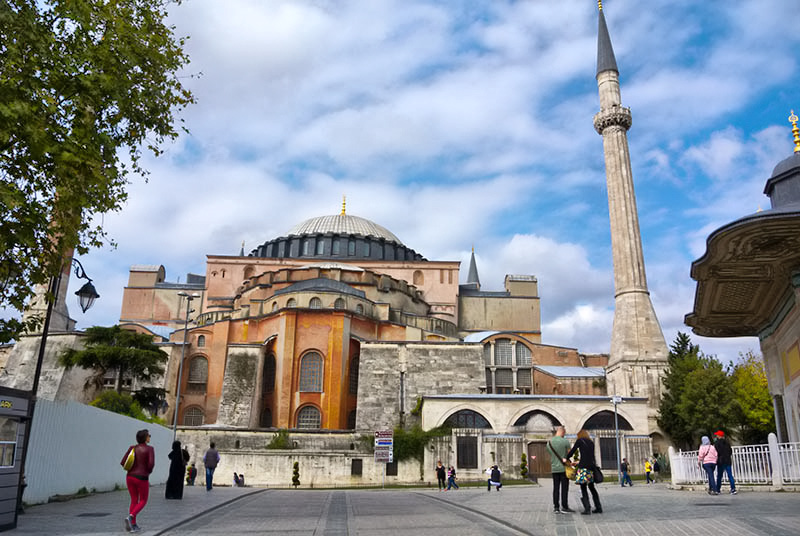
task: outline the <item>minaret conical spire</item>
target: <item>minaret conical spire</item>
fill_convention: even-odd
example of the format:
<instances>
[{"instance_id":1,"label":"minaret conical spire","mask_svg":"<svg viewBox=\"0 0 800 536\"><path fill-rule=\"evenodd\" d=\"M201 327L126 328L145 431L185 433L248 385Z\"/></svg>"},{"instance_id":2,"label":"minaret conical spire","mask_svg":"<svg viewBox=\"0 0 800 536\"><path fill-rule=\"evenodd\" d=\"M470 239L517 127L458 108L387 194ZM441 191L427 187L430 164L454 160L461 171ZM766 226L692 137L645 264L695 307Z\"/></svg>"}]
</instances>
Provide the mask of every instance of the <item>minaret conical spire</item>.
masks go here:
<instances>
[{"instance_id":1,"label":"minaret conical spire","mask_svg":"<svg viewBox=\"0 0 800 536\"><path fill-rule=\"evenodd\" d=\"M467 279L467 284L475 284L478 290L480 288L480 282L476 262L474 252L474 246L472 249Z\"/></svg>"},{"instance_id":2,"label":"minaret conical spire","mask_svg":"<svg viewBox=\"0 0 800 536\"><path fill-rule=\"evenodd\" d=\"M602 3L598 2L599 13L598 22L597 60L597 74L609 70L618 72L618 69L612 45L602 7Z\"/></svg>"}]
</instances>

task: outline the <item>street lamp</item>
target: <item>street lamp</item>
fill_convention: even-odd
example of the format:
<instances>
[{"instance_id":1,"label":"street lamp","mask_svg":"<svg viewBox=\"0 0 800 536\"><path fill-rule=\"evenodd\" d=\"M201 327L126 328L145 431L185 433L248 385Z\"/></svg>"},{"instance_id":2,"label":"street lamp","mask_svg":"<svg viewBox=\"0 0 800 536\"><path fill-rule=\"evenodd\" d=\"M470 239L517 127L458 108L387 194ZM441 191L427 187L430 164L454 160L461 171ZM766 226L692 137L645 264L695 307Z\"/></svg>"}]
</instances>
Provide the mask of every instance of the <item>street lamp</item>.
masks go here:
<instances>
[{"instance_id":1,"label":"street lamp","mask_svg":"<svg viewBox=\"0 0 800 536\"><path fill-rule=\"evenodd\" d=\"M39 381L43 364L48 335L54 304L58 297L62 276L64 271L62 266L57 275L50 277L46 297L47 307L39 346L30 399L26 418L27 428L23 444L23 449L20 463L22 470L19 475L23 478L26 460L32 428L32 421L36 404ZM92 279L88 277L82 265L77 259L71 258L70 265L74 265L75 275L80 279L88 280L75 294L79 297L79 305L84 313L91 307L99 295L92 283ZM22 503L22 487L18 482L17 511Z\"/></svg>"},{"instance_id":2,"label":"street lamp","mask_svg":"<svg viewBox=\"0 0 800 536\"><path fill-rule=\"evenodd\" d=\"M194 310L190 308L192 300L200 297L200 294L194 293L190 295L183 291L177 293L177 295L186 298L187 302L186 307L186 312L184 328L184 334L181 355L179 366L178 382L177 383L173 422L173 442L176 440L177 426L179 411L179 406L182 378L182 372L187 342L189 316Z\"/></svg>"},{"instance_id":3,"label":"street lamp","mask_svg":"<svg viewBox=\"0 0 800 536\"><path fill-rule=\"evenodd\" d=\"M617 404L624 402L623 397L616 395L612 395L611 401L614 406L616 441L617 465L618 475L618 479L621 484L622 482L621 466L620 451L620 445L619 430L618 419Z\"/></svg>"}]
</instances>

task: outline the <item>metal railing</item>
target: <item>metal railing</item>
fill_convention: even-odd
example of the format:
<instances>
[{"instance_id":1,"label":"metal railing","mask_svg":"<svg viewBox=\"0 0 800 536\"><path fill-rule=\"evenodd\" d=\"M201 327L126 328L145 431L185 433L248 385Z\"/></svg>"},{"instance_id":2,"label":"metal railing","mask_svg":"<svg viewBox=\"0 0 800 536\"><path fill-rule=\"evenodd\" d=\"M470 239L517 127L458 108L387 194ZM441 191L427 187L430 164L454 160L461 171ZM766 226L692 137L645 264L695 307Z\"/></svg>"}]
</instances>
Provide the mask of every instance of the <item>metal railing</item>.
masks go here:
<instances>
[{"instance_id":1,"label":"metal railing","mask_svg":"<svg viewBox=\"0 0 800 536\"><path fill-rule=\"evenodd\" d=\"M778 443L775 434L770 434L768 444L736 446L732 447L732 466L734 478L738 484L783 486L784 485L800 484L800 443ZM706 473L699 463L697 451L676 451L671 446L669 450L673 485L706 483ZM727 475L723 477L723 482L727 482Z\"/></svg>"}]
</instances>

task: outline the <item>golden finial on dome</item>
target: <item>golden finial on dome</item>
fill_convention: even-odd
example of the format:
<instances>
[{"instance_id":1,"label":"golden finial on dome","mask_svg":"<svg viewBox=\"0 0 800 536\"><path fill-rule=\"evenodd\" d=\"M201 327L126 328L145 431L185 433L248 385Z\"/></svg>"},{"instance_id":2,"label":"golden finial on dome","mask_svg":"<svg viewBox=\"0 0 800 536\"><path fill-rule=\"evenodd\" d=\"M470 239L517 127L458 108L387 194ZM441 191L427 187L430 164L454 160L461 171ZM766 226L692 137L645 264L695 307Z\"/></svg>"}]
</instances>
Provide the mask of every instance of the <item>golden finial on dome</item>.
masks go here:
<instances>
[{"instance_id":1,"label":"golden finial on dome","mask_svg":"<svg viewBox=\"0 0 800 536\"><path fill-rule=\"evenodd\" d=\"M800 129L797 124L799 118L795 114L793 110L791 110L790 115L788 119L793 126L792 130L793 136L793 140L795 145L794 152L796 153L800 153Z\"/></svg>"},{"instance_id":2,"label":"golden finial on dome","mask_svg":"<svg viewBox=\"0 0 800 536\"><path fill-rule=\"evenodd\" d=\"M598 10L601 11L602 11L603 7L602 6L602 0L598 0Z\"/></svg>"},{"instance_id":3,"label":"golden finial on dome","mask_svg":"<svg viewBox=\"0 0 800 536\"><path fill-rule=\"evenodd\" d=\"M341 215L346 215L346 197L347 196L343 195L342 206Z\"/></svg>"}]
</instances>

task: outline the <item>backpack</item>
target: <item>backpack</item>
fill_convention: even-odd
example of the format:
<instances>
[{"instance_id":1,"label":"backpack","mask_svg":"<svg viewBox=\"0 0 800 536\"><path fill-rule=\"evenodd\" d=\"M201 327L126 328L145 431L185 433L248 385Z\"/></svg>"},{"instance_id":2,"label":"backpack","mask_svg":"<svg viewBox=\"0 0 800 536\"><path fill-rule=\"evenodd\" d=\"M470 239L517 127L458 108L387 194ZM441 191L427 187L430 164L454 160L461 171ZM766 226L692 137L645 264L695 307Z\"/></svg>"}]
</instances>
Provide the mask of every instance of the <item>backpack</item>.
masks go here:
<instances>
[{"instance_id":1,"label":"backpack","mask_svg":"<svg viewBox=\"0 0 800 536\"><path fill-rule=\"evenodd\" d=\"M134 446L130 446L126 454L123 459L124 461L120 463L125 471L130 471L134 465L135 459L135 450Z\"/></svg>"}]
</instances>

